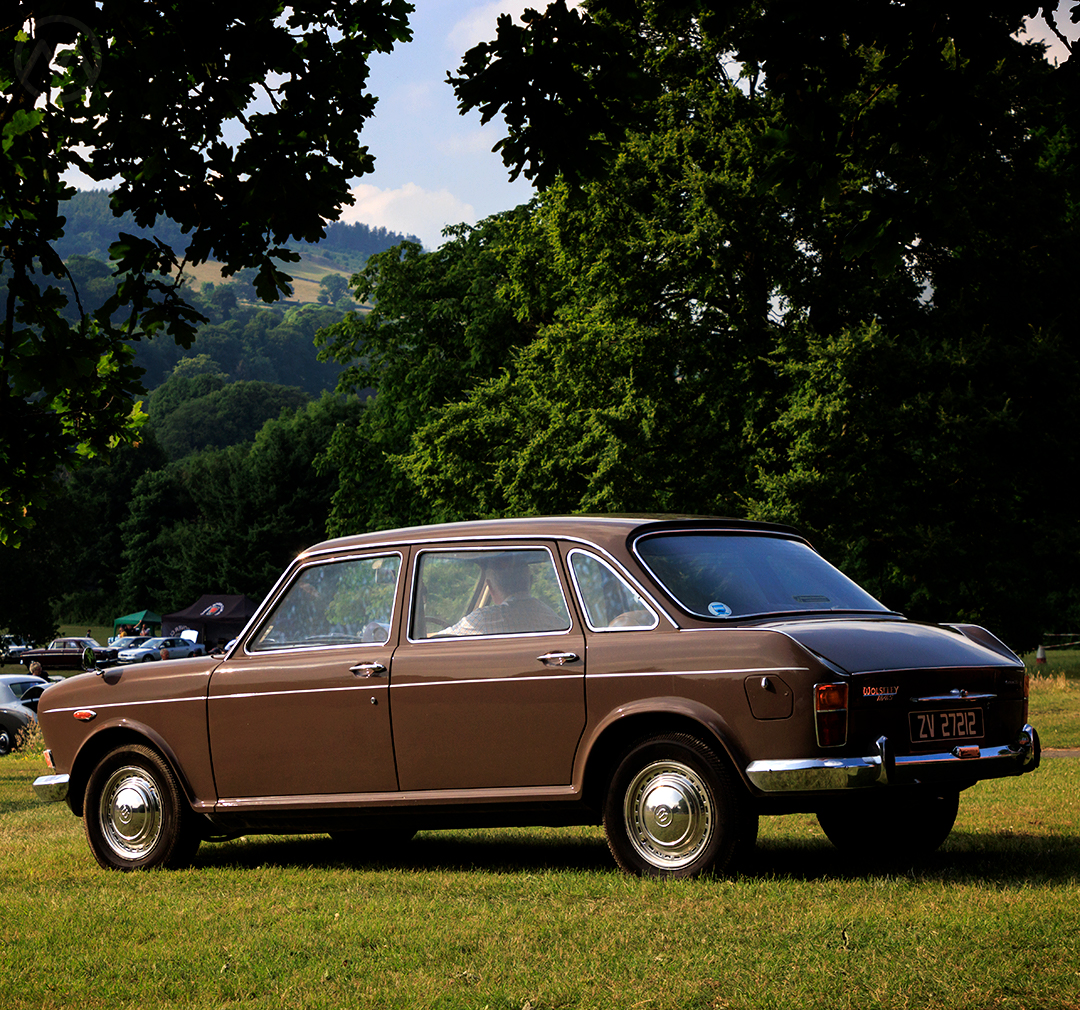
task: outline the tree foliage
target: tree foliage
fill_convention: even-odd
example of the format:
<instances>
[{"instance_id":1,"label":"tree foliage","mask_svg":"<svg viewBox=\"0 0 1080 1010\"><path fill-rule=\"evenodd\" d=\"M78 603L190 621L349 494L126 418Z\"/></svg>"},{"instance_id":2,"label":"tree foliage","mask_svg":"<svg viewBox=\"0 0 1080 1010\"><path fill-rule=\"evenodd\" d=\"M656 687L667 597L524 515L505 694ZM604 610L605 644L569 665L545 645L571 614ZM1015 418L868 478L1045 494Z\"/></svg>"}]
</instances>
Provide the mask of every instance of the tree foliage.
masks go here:
<instances>
[{"instance_id":1,"label":"tree foliage","mask_svg":"<svg viewBox=\"0 0 1080 1010\"><path fill-rule=\"evenodd\" d=\"M332 0L200 5L196 15L190 4L169 0L149 6L138 0L21 0L7 18L0 48L0 246L6 290L0 346L0 417L3 421L0 538L18 538L61 464L69 467L136 435L140 386L130 341L163 330L189 344L198 314L180 295L180 267L215 257L231 271L254 267L259 296L271 301L290 280L278 264L297 258L285 245L290 240L316 241L350 198L349 181L371 170L373 158L357 139L376 102L366 88L369 56L409 37L407 0ZM61 176L75 167L96 181L120 180L110 199L114 214L131 213L142 228L168 218L184 233L180 249L160 240L126 235L111 247L117 279L113 294L94 311L60 288L72 277L53 247L64 229L63 205L73 192ZM74 302L79 319L72 323L63 313Z\"/></svg>"},{"instance_id":2,"label":"tree foliage","mask_svg":"<svg viewBox=\"0 0 1080 1010\"><path fill-rule=\"evenodd\" d=\"M331 535L423 521L431 516L391 458L408 448L411 435L438 407L458 396L473 383L496 375L505 362L510 348L526 343L536 331L532 323L520 321L499 293L508 278L499 256L528 215L522 209L486 219L474 227L462 225L449 229L442 247L426 254L417 243L407 243L373 256L352 281L355 298L374 303L371 313L351 315L319 333L320 357L347 365L339 381L339 391L378 389L378 395L368 401L358 427L337 427L322 457L323 463L342 473L328 526Z\"/></svg>"},{"instance_id":3,"label":"tree foliage","mask_svg":"<svg viewBox=\"0 0 1080 1010\"><path fill-rule=\"evenodd\" d=\"M556 3L519 26L500 18L499 38L468 53L455 85L463 106L507 118L505 158L544 186L526 221L500 237L498 298L537 334L415 429L408 449L389 456L390 468L417 490L430 518L602 509L722 512L794 522L888 604L919 618L984 620L1019 647L1036 642L1040 627L1064 618L1080 542L1067 500L1044 494L1037 474L1071 470L1077 453L1069 433L1078 402L1070 294L1078 241L1074 66L1047 64L1041 47L1014 39L1026 5L843 3L827 10L790 3L669 5L593 0L585 17Z\"/></svg>"}]
</instances>

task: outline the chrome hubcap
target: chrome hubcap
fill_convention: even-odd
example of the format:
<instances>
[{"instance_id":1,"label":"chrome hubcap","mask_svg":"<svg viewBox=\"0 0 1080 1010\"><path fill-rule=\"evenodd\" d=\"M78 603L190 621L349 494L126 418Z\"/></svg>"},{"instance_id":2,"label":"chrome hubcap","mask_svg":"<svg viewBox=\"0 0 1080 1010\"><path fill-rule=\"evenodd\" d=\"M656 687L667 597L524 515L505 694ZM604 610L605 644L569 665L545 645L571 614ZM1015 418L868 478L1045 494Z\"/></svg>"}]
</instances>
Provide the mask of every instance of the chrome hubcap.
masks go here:
<instances>
[{"instance_id":1,"label":"chrome hubcap","mask_svg":"<svg viewBox=\"0 0 1080 1010\"><path fill-rule=\"evenodd\" d=\"M105 841L118 856L128 860L141 858L151 850L161 834L162 826L162 810L156 782L141 767L125 766L114 771L106 783L101 795L99 818Z\"/></svg>"},{"instance_id":2,"label":"chrome hubcap","mask_svg":"<svg viewBox=\"0 0 1080 1010\"><path fill-rule=\"evenodd\" d=\"M714 814L711 793L705 782L691 767L679 762L666 760L651 763L639 772L627 789L624 806L625 824L630 841L640 856L655 868L676 869L692 862L708 844L714 831Z\"/></svg>"}]
</instances>

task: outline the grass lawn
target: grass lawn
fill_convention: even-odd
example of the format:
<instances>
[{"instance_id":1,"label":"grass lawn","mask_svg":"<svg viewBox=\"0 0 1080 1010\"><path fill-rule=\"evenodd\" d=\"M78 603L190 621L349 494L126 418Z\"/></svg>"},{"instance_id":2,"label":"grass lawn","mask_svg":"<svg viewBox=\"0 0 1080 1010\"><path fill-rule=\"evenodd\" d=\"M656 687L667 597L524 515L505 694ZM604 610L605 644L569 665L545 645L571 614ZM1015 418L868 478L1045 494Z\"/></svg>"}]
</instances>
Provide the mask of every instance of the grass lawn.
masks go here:
<instances>
[{"instance_id":1,"label":"grass lawn","mask_svg":"<svg viewBox=\"0 0 1080 1010\"><path fill-rule=\"evenodd\" d=\"M350 861L325 837L251 838L202 847L192 870L126 875L99 870L66 806L39 804L29 785L45 769L39 752L0 758L0 990L5 1008L226 1007L418 1007L504 1010L625 1007L678 1008L823 1007L1080 1008L1080 759L1048 758L1034 774L980 784L963 794L957 827L940 851L923 865L889 873L857 871L830 846L809 814L764 819L757 855L739 878L663 884L626 877L614 869L601 834L593 828L427 833L376 863ZM1058 711L1042 739L1051 746L1074 740L1080 700L1076 682L1064 677L1037 681L1032 693L1032 722Z\"/></svg>"}]
</instances>

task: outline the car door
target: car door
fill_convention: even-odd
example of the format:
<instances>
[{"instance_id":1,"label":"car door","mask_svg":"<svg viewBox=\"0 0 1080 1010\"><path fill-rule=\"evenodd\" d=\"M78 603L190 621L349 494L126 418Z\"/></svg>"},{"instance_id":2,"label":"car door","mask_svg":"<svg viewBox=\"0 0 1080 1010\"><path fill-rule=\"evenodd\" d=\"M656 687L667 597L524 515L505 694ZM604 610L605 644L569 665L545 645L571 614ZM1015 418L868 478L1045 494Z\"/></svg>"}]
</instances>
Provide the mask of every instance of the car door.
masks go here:
<instances>
[{"instance_id":1,"label":"car door","mask_svg":"<svg viewBox=\"0 0 1080 1010\"><path fill-rule=\"evenodd\" d=\"M552 543L525 543L484 547L467 544L418 549L412 564L411 602L407 632L395 655L390 691L399 782L401 790L459 790L564 786L571 782L574 755L585 721L584 678L586 641L568 606ZM514 592L504 593L498 586L499 568L528 570Z\"/></svg>"},{"instance_id":2,"label":"car door","mask_svg":"<svg viewBox=\"0 0 1080 1010\"><path fill-rule=\"evenodd\" d=\"M255 628L213 674L209 684L208 709L211 754L219 799L334 794L356 795L397 789L390 726L388 685L397 633L401 561L399 551L322 559L299 566Z\"/></svg>"}]
</instances>

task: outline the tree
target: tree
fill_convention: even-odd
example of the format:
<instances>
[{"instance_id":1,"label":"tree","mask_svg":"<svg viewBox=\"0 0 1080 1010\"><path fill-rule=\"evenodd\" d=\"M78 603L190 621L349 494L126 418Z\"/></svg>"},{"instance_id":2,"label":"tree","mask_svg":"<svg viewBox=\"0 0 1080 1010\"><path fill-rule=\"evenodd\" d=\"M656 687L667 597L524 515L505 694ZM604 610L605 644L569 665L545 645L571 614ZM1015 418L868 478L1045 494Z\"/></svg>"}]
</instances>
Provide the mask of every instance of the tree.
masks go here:
<instances>
[{"instance_id":1,"label":"tree","mask_svg":"<svg viewBox=\"0 0 1080 1010\"><path fill-rule=\"evenodd\" d=\"M468 53L456 86L464 106L507 115L507 163L542 183L530 235L547 248L538 261L560 278L543 296L523 282L509 285L518 317L540 320L535 341L511 352L505 373L478 383L415 430L410 449L391 460L441 516L597 508L723 512L794 522L890 604L920 618L985 620L1017 646L1032 645L1060 599L1074 597L1077 538L1067 504L1046 497L1024 467L1071 469L1077 453L1067 434L1080 397L1067 381L1076 364L1069 335L1071 276L1078 249L1074 66L1050 67L1039 48L1013 39L1024 5L998 3L979 9L923 4L843 3L828 10L787 3L660 5L594 0L585 19L555 3L520 29L501 18L498 40Z\"/></svg>"},{"instance_id":2,"label":"tree","mask_svg":"<svg viewBox=\"0 0 1080 1010\"><path fill-rule=\"evenodd\" d=\"M210 386L220 383L216 376L199 376L193 379L173 379L154 393L162 393L161 411L157 400L152 401L150 424L157 440L170 459L177 460L193 452L206 448L222 448L251 441L267 421L280 415L283 410L295 410L308 402L309 397L301 389L260 381L237 381L197 393L207 379ZM163 407L174 383L184 385L188 394L166 413Z\"/></svg>"},{"instance_id":3,"label":"tree","mask_svg":"<svg viewBox=\"0 0 1080 1010\"><path fill-rule=\"evenodd\" d=\"M320 291L319 298L320 302L335 303L349 292L348 280L344 275L331 273L324 275L319 283Z\"/></svg>"},{"instance_id":4,"label":"tree","mask_svg":"<svg viewBox=\"0 0 1080 1010\"><path fill-rule=\"evenodd\" d=\"M366 89L368 56L409 38L407 0L332 0L203 5L195 17L189 4L170 0L148 7L137 0L22 0L6 23L0 55L2 156L0 160L0 279L5 284L0 349L0 473L0 541L16 542L56 483L57 466L70 467L137 436L140 384L131 342L163 330L187 347L200 316L181 296L180 268L216 257L229 272L254 267L259 296L271 301L291 280L278 264L298 258L284 246L287 239L316 241L350 198L350 180L372 170L373 158L357 139L376 102ZM99 182L120 179L110 201L114 215L131 211L140 227L169 219L185 234L183 249L157 239L124 235L111 249L117 279L112 295L95 311L83 304L68 269L53 249L64 228L63 204L73 193L61 175L74 166ZM74 303L78 322L65 319L64 309Z\"/></svg>"},{"instance_id":5,"label":"tree","mask_svg":"<svg viewBox=\"0 0 1080 1010\"><path fill-rule=\"evenodd\" d=\"M129 512L122 524L124 546L119 583L123 598L129 606L151 605L164 612L184 606L208 590L263 596L298 551L323 538L331 498L337 487L337 471L325 465L316 473L313 462L338 426L355 427L362 408L357 398L325 395L319 400L266 422L252 442L197 453L144 475L131 487Z\"/></svg>"},{"instance_id":6,"label":"tree","mask_svg":"<svg viewBox=\"0 0 1080 1010\"><path fill-rule=\"evenodd\" d=\"M317 334L321 358L346 365L337 384L340 391L378 390L355 426L337 427L320 461L341 474L327 531L334 535L425 521L432 513L417 501L414 491L390 457L407 449L412 432L436 409L475 383L499 373L511 348L527 342L535 333L533 322L516 317L513 304L499 294L510 278L500 256L527 217L524 208L486 219L474 227L461 225L447 230L445 243L435 252L425 253L418 243L407 242L371 257L351 281L357 301L372 301L373 309L365 314L352 314Z\"/></svg>"}]
</instances>

